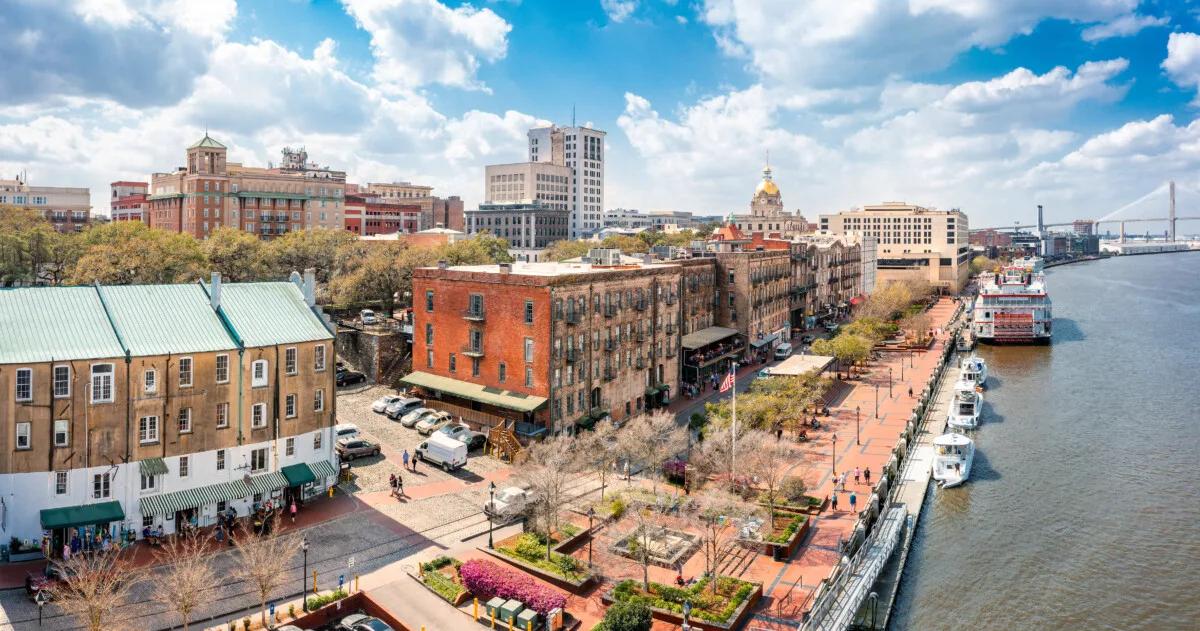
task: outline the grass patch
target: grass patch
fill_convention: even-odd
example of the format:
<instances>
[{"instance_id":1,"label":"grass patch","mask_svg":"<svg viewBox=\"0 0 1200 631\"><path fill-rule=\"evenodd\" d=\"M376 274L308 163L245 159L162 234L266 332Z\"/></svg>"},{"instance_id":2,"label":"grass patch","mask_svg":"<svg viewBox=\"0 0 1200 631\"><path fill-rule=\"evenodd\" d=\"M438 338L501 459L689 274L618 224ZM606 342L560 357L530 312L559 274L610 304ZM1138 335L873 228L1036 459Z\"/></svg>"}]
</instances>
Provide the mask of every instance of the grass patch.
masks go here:
<instances>
[{"instance_id":1,"label":"grass patch","mask_svg":"<svg viewBox=\"0 0 1200 631\"><path fill-rule=\"evenodd\" d=\"M683 602L690 602L692 606L691 617L712 622L728 623L738 608L754 592L755 584L731 577L722 576L717 578L715 594L710 586L711 578L703 578L691 587L682 588L651 582L649 592L642 589L642 582L630 578L617 584L612 591L612 599L619 602L639 602L651 607L682 615Z\"/></svg>"},{"instance_id":2,"label":"grass patch","mask_svg":"<svg viewBox=\"0 0 1200 631\"><path fill-rule=\"evenodd\" d=\"M506 556L520 561L553 575L558 576L572 582L579 582L588 578L589 574L585 566L572 556L552 551L547 561L547 545L553 545L555 541L547 542L545 537L537 533L528 532L518 535L509 545L496 545L495 551Z\"/></svg>"},{"instance_id":3,"label":"grass patch","mask_svg":"<svg viewBox=\"0 0 1200 631\"><path fill-rule=\"evenodd\" d=\"M444 555L420 564L421 572L420 581L449 603L457 606L460 596L467 590L456 580L458 573L458 569L463 563L458 560Z\"/></svg>"}]
</instances>

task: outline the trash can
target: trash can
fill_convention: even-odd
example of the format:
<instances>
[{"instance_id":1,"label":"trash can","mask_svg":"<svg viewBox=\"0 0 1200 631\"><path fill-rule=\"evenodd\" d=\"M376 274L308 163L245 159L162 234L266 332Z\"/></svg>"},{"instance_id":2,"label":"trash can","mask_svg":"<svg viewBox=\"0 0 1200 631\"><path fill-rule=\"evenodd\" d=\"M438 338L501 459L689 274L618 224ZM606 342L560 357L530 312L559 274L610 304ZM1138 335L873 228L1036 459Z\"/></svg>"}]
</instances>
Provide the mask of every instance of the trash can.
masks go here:
<instances>
[{"instance_id":1,"label":"trash can","mask_svg":"<svg viewBox=\"0 0 1200 631\"><path fill-rule=\"evenodd\" d=\"M501 606L499 619L506 623L511 621L515 624L517 615L524 609L524 604L517 600L513 599L507 601Z\"/></svg>"},{"instance_id":2,"label":"trash can","mask_svg":"<svg viewBox=\"0 0 1200 631\"><path fill-rule=\"evenodd\" d=\"M525 609L517 615L516 620L515 627L523 631L530 631L538 628L537 623L538 616L537 612L531 609Z\"/></svg>"},{"instance_id":3,"label":"trash can","mask_svg":"<svg viewBox=\"0 0 1200 631\"><path fill-rule=\"evenodd\" d=\"M485 606L487 614L489 618L494 617L499 618L501 615L501 609L506 601L499 597L494 597L487 602Z\"/></svg>"}]
</instances>

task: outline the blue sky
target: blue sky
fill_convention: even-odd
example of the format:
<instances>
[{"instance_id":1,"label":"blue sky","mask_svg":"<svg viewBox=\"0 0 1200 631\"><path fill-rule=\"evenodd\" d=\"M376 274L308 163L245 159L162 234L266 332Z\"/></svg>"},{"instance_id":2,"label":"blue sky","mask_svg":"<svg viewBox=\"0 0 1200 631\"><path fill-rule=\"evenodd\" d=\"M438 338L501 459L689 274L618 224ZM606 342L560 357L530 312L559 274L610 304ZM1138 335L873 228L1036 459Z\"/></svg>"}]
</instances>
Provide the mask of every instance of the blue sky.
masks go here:
<instances>
[{"instance_id":1,"label":"blue sky","mask_svg":"<svg viewBox=\"0 0 1200 631\"><path fill-rule=\"evenodd\" d=\"M0 0L0 55L26 71L0 77L0 174L26 170L37 183L92 186L94 204L103 209L109 180L140 178L180 163L184 147L206 128L231 146L231 159L257 165L276 159L281 146L306 144L313 159L348 170L353 181L414 180L477 204L482 195L482 165L523 159L525 129L546 122L569 123L573 105L578 120L608 131L607 206L722 213L745 208L768 150L787 208L812 216L886 199L964 209L976 225L1002 225L1042 203L1053 220L1103 215L1174 177L1185 199L1200 186L1200 124L1193 125L1200 82L1200 40L1195 3L1127 0L481 0L471 3L443 0L161 0Z\"/></svg>"}]
</instances>

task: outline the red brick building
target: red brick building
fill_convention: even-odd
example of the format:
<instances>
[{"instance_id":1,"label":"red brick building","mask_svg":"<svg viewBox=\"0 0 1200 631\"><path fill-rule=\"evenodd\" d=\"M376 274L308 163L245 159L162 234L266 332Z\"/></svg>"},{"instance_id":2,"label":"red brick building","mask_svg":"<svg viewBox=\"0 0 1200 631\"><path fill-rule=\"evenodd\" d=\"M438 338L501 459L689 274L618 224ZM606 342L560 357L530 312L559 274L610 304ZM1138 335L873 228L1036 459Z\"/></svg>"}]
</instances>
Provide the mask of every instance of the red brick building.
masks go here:
<instances>
[{"instance_id":1,"label":"red brick building","mask_svg":"<svg viewBox=\"0 0 1200 631\"><path fill-rule=\"evenodd\" d=\"M111 183L110 210L111 221L139 221L149 224L147 213L149 209L149 203L147 199L149 184L145 182L127 181L117 181Z\"/></svg>"},{"instance_id":2,"label":"red brick building","mask_svg":"<svg viewBox=\"0 0 1200 631\"><path fill-rule=\"evenodd\" d=\"M421 226L422 210L421 205L414 203L406 203L369 194L346 194L345 201L345 229L359 236L400 233L409 234L417 232L428 226Z\"/></svg>"}]
</instances>

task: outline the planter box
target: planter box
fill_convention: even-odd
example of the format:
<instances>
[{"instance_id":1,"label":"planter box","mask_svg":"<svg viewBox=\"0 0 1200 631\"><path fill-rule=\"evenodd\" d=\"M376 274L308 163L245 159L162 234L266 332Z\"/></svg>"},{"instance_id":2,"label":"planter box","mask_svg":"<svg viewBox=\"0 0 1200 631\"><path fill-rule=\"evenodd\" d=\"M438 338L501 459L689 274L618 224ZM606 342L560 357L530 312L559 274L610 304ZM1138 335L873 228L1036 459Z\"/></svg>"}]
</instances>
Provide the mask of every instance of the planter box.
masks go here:
<instances>
[{"instance_id":1,"label":"planter box","mask_svg":"<svg viewBox=\"0 0 1200 631\"><path fill-rule=\"evenodd\" d=\"M471 597L471 593L460 585L460 590L453 601L448 601L439 593L423 581L421 576L406 572L412 578L419 584L426 589L442 600L447 602L455 607L461 606L467 599ZM438 570L430 570L430 572L438 572Z\"/></svg>"},{"instance_id":2,"label":"planter box","mask_svg":"<svg viewBox=\"0 0 1200 631\"><path fill-rule=\"evenodd\" d=\"M807 513L799 512L790 512L790 514L806 516L796 531L786 542L780 543L763 540L755 542L762 546L761 550L763 554L768 554L777 559L786 559L790 557L799 546L810 527L812 520L807 518Z\"/></svg>"},{"instance_id":3,"label":"planter box","mask_svg":"<svg viewBox=\"0 0 1200 631\"><path fill-rule=\"evenodd\" d=\"M595 575L590 573L583 579L579 581L573 581L525 562L523 560L507 556L495 550L491 550L484 547L476 547L482 552L520 570L568 591L577 594L582 592L592 581Z\"/></svg>"},{"instance_id":4,"label":"planter box","mask_svg":"<svg viewBox=\"0 0 1200 631\"><path fill-rule=\"evenodd\" d=\"M690 628L708 631L730 631L742 628L753 612L754 607L762 597L762 584L755 584L755 588L746 599L725 622L715 622L693 618L689 619ZM681 625L683 621L682 614L648 605L653 618L676 625ZM601 595L602 602L606 605L611 605L616 601L612 596L612 589Z\"/></svg>"},{"instance_id":5,"label":"planter box","mask_svg":"<svg viewBox=\"0 0 1200 631\"><path fill-rule=\"evenodd\" d=\"M41 560L45 558L44 554L39 550L31 550L33 551L15 552L9 552L9 562L13 563L38 560Z\"/></svg>"}]
</instances>

